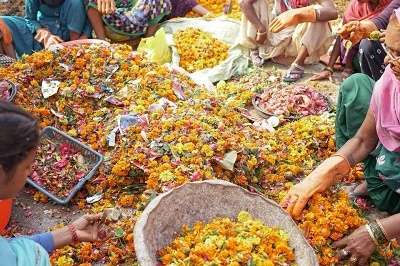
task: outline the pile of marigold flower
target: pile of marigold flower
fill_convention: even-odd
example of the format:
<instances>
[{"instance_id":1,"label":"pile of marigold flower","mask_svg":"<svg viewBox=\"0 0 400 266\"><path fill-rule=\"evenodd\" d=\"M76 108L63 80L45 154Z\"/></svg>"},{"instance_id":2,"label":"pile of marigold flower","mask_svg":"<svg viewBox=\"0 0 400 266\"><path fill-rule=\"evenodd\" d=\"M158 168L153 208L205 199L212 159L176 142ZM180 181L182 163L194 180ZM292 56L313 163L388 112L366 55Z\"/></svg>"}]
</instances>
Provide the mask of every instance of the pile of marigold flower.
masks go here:
<instances>
[{"instance_id":1,"label":"pile of marigold flower","mask_svg":"<svg viewBox=\"0 0 400 266\"><path fill-rule=\"evenodd\" d=\"M191 229L186 225L182 225L182 230L177 237L173 239L172 244L158 251L162 265L263 265L267 266L280 265L294 265L295 257L294 251L289 245L289 237L287 233L278 227L270 227L262 224L261 220L253 220L251 214L245 211L241 211L237 216L237 221L222 217L215 218L210 223L204 224L199 220Z\"/></svg>"},{"instance_id":2,"label":"pile of marigold flower","mask_svg":"<svg viewBox=\"0 0 400 266\"><path fill-rule=\"evenodd\" d=\"M228 58L229 45L228 45L212 36L210 33L207 33L198 28L188 27L188 28L177 30L173 35L174 42L180 57L180 66L191 73L200 70L213 67L219 65L223 61Z\"/></svg>"},{"instance_id":3,"label":"pile of marigold flower","mask_svg":"<svg viewBox=\"0 0 400 266\"><path fill-rule=\"evenodd\" d=\"M134 211L112 224L117 234L105 243L78 243L59 249L51 255L52 265L88 265L95 260L107 265L137 264L133 239L133 229L136 220L151 198L162 192L191 181L219 178L234 183L252 191L257 190L278 203L289 188L310 172L315 166L335 151L333 119L311 116L291 122L285 122L273 132L256 130L248 119L242 116L236 107L245 107L251 102L251 98L264 87L280 81L281 72L255 70L219 83L216 87L216 92L209 91L178 71L149 61L126 45L96 46L78 45L55 51L41 51L28 56L6 68L0 68L0 77L20 84L14 103L33 113L39 119L41 128L49 125L54 126L104 155L104 161L94 176L77 194L71 202L85 212L95 213L110 208L126 208ZM321 265L331 265L336 262L335 251L330 247L331 242L352 232L364 221L343 193L337 193L334 189L329 192L313 197L298 223L315 249ZM124 136L118 130L118 117L125 114L136 115L148 114L149 121L147 125L133 125L125 129ZM60 84L57 94L44 100L41 90L42 80L58 80ZM388 261L394 256L397 246L393 244L386 252L378 256ZM232 169L225 165L226 156L233 153L237 156ZM89 205L85 199L96 194L102 196L101 200ZM38 201L44 202L48 199L39 191L33 197ZM348 181L353 181L363 176L355 169Z\"/></svg>"}]
</instances>

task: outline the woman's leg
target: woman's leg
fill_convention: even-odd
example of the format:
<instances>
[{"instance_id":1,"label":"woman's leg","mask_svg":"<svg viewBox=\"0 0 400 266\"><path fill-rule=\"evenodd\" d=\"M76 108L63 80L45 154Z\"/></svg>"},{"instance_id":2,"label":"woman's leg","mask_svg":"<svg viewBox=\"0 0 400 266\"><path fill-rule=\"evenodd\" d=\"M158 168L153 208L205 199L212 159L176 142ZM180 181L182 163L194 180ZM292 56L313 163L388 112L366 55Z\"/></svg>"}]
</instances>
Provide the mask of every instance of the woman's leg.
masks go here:
<instances>
[{"instance_id":1,"label":"woman's leg","mask_svg":"<svg viewBox=\"0 0 400 266\"><path fill-rule=\"evenodd\" d=\"M14 47L12 43L8 45L7 45L1 40L1 36L0 38L0 54L4 54L14 59L18 59L17 58Z\"/></svg>"},{"instance_id":2,"label":"woman's leg","mask_svg":"<svg viewBox=\"0 0 400 266\"><path fill-rule=\"evenodd\" d=\"M291 65L288 71L283 79L283 81L290 82L294 82L301 78L303 76L304 72L304 62L306 58L308 55L308 51L305 45L301 45L299 52L293 63Z\"/></svg>"},{"instance_id":3,"label":"woman's leg","mask_svg":"<svg viewBox=\"0 0 400 266\"><path fill-rule=\"evenodd\" d=\"M360 41L359 52L359 58L360 62L361 72L367 75L376 81L380 78L384 71L385 67L384 59L386 55L386 53L381 45L379 41L371 41L368 39L364 39Z\"/></svg>"},{"instance_id":4,"label":"woman's leg","mask_svg":"<svg viewBox=\"0 0 400 266\"><path fill-rule=\"evenodd\" d=\"M87 27L88 24L87 21L88 20L84 5L82 0L66 0L62 5L60 13L60 24L63 29L61 38L65 41L75 40L80 39L82 35L85 37L91 36L92 27ZM68 31L68 34L65 32Z\"/></svg>"},{"instance_id":5,"label":"woman's leg","mask_svg":"<svg viewBox=\"0 0 400 266\"><path fill-rule=\"evenodd\" d=\"M92 7L89 7L87 13L89 19L93 28L97 39L105 40L105 34L104 27L102 19L102 16L98 10Z\"/></svg>"},{"instance_id":6,"label":"woman's leg","mask_svg":"<svg viewBox=\"0 0 400 266\"><path fill-rule=\"evenodd\" d=\"M373 88L375 82L365 74L357 73L346 79L341 85L339 90L337 107L335 125L335 129L336 147L338 151L348 140L354 136L360 127L364 120L368 110Z\"/></svg>"}]
</instances>

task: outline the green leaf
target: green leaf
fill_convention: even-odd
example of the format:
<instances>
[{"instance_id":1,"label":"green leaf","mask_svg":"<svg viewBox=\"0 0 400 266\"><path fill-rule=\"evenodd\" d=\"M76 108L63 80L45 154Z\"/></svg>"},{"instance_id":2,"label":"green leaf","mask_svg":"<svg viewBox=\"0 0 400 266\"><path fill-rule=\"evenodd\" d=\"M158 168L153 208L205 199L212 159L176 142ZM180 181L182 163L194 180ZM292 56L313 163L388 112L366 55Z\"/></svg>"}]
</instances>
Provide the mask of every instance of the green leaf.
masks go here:
<instances>
[{"instance_id":1,"label":"green leaf","mask_svg":"<svg viewBox=\"0 0 400 266\"><path fill-rule=\"evenodd\" d=\"M151 204L150 203L157 195L155 191L153 191L151 195L149 197L146 203L146 207L149 205L147 204Z\"/></svg>"},{"instance_id":2,"label":"green leaf","mask_svg":"<svg viewBox=\"0 0 400 266\"><path fill-rule=\"evenodd\" d=\"M124 233L123 229L119 228L116 228L114 231L114 235L116 238L120 238L123 237Z\"/></svg>"}]
</instances>

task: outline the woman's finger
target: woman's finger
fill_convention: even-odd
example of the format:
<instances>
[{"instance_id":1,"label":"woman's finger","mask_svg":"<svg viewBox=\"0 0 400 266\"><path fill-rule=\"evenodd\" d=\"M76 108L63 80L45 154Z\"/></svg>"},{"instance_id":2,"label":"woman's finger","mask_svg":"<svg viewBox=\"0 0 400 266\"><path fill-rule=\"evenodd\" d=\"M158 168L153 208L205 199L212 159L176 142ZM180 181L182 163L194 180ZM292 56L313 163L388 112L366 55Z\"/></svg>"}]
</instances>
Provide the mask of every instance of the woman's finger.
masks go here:
<instances>
[{"instance_id":1,"label":"woman's finger","mask_svg":"<svg viewBox=\"0 0 400 266\"><path fill-rule=\"evenodd\" d=\"M100 225L105 223L107 216L107 214L104 210L102 214L103 215L101 215L99 223Z\"/></svg>"},{"instance_id":2,"label":"woman's finger","mask_svg":"<svg viewBox=\"0 0 400 266\"><path fill-rule=\"evenodd\" d=\"M293 218L300 217L301 214L308 201L308 198L299 198L295 203L292 214Z\"/></svg>"},{"instance_id":3,"label":"woman's finger","mask_svg":"<svg viewBox=\"0 0 400 266\"><path fill-rule=\"evenodd\" d=\"M347 245L347 241L348 237L345 237L341 239L332 243L332 247L336 248L339 247Z\"/></svg>"},{"instance_id":4,"label":"woman's finger","mask_svg":"<svg viewBox=\"0 0 400 266\"><path fill-rule=\"evenodd\" d=\"M280 204L279 202L280 206L284 208L287 207L290 197L291 197L290 194L287 193L280 202Z\"/></svg>"}]
</instances>

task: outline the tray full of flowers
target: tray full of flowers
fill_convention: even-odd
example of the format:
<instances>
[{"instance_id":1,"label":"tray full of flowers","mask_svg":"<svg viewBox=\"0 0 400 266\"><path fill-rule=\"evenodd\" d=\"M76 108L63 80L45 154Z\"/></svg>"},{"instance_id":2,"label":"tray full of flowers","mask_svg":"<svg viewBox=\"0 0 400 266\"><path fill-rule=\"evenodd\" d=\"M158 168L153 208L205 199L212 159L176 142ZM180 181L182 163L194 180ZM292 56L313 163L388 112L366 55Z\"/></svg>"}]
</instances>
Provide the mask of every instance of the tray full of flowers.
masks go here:
<instances>
[{"instance_id":1,"label":"tray full of flowers","mask_svg":"<svg viewBox=\"0 0 400 266\"><path fill-rule=\"evenodd\" d=\"M103 161L103 157L101 154L59 130L53 127L45 127L41 133L40 142L36 158L32 168L32 174L27 179L28 183L55 201L60 204L67 204L72 198L93 175Z\"/></svg>"},{"instance_id":2,"label":"tray full of flowers","mask_svg":"<svg viewBox=\"0 0 400 266\"><path fill-rule=\"evenodd\" d=\"M272 116L282 116L287 119L298 119L310 115L320 115L323 113L332 111L334 105L333 101L329 97L314 89L306 85L302 84L285 85L281 84L274 87L265 88L261 94L256 94L252 99L252 103L255 109L263 115Z\"/></svg>"},{"instance_id":3,"label":"tray full of flowers","mask_svg":"<svg viewBox=\"0 0 400 266\"><path fill-rule=\"evenodd\" d=\"M284 210L275 202L257 193L253 193L241 187L229 182L221 180L207 180L187 183L155 197L147 206L137 221L134 228L134 239L136 255L140 265L306 265L310 266L319 265L315 252L309 244L296 224Z\"/></svg>"},{"instance_id":4,"label":"tray full of flowers","mask_svg":"<svg viewBox=\"0 0 400 266\"><path fill-rule=\"evenodd\" d=\"M0 98L3 100L11 102L13 101L16 94L16 85L12 82L8 80L4 79L0 79Z\"/></svg>"}]
</instances>

